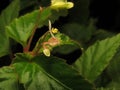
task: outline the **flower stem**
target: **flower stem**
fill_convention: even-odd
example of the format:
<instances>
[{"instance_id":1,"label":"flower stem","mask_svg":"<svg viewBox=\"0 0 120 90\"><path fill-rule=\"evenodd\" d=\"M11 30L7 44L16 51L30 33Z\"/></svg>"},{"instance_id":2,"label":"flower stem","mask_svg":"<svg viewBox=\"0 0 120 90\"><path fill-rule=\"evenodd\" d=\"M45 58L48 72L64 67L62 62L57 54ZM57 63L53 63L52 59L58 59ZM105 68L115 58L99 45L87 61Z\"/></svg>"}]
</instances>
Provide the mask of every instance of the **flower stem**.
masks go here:
<instances>
[{"instance_id":1,"label":"flower stem","mask_svg":"<svg viewBox=\"0 0 120 90\"><path fill-rule=\"evenodd\" d=\"M55 38L55 37L52 32L51 29L52 31L51 21L49 19L49 31L52 37Z\"/></svg>"}]
</instances>

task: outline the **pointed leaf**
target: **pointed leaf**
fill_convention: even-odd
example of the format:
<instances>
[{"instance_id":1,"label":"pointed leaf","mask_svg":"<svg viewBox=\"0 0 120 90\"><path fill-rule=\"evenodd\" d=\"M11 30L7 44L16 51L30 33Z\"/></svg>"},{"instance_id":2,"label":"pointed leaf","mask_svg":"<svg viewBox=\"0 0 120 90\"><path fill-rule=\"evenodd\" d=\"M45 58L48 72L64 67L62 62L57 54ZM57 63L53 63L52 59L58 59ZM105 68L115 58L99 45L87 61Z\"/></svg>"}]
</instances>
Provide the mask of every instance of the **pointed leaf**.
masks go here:
<instances>
[{"instance_id":1,"label":"pointed leaf","mask_svg":"<svg viewBox=\"0 0 120 90\"><path fill-rule=\"evenodd\" d=\"M88 48L79 59L75 62L74 66L81 74L92 82L99 76L109 63L110 61L113 57L116 52L116 49L119 47L120 43L120 34L117 35L111 38L108 38L104 40L97 42L93 45Z\"/></svg>"},{"instance_id":2,"label":"pointed leaf","mask_svg":"<svg viewBox=\"0 0 120 90\"><path fill-rule=\"evenodd\" d=\"M19 6L19 0L15 0L4 10L3 10L0 16L0 43L1 41L0 46L0 57L5 55L9 53L9 41L5 31L5 27L15 18L18 16L20 4Z\"/></svg>"},{"instance_id":3,"label":"pointed leaf","mask_svg":"<svg viewBox=\"0 0 120 90\"><path fill-rule=\"evenodd\" d=\"M24 54L18 54L14 61L13 66L15 67L19 77L21 83L23 83L26 89L33 90L65 90L77 90L81 89L88 90L93 90L93 88L92 84L91 84L82 77L79 74L79 73L63 62L61 59L53 57L48 57L50 58L43 56L38 56L30 59Z\"/></svg>"}]
</instances>

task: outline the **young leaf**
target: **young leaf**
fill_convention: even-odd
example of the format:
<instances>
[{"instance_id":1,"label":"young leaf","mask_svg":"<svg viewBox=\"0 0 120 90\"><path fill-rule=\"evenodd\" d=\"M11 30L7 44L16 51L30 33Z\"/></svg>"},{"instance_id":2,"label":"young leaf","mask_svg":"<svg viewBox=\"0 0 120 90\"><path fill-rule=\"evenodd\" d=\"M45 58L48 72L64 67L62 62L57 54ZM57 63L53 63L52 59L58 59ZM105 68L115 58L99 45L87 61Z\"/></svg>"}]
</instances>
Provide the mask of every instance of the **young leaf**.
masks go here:
<instances>
[{"instance_id":1,"label":"young leaf","mask_svg":"<svg viewBox=\"0 0 120 90\"><path fill-rule=\"evenodd\" d=\"M18 4L20 4L19 0L15 0L4 10L3 10L0 16L0 43L1 41L0 46L0 57L1 57L9 53L9 41L5 31L5 27L15 18L18 16L20 5Z\"/></svg>"},{"instance_id":2,"label":"young leaf","mask_svg":"<svg viewBox=\"0 0 120 90\"><path fill-rule=\"evenodd\" d=\"M87 90L92 90L94 89L93 85L89 83L89 82L79 75L79 73L73 69L65 63L64 63L62 59L54 57L48 57L50 58L43 56L38 56L30 59L25 55L27 54L17 54L16 59L15 57L14 62L12 66L14 67L17 74L19 78L18 78L20 82L21 83L25 85L23 86L27 89L25 90L82 90L80 89Z\"/></svg>"},{"instance_id":3,"label":"young leaf","mask_svg":"<svg viewBox=\"0 0 120 90\"><path fill-rule=\"evenodd\" d=\"M88 48L78 60L74 63L74 67L85 77L92 82L99 76L109 63L110 61L113 57L116 52L116 49L119 47L120 43L120 34L117 35L111 38L108 38L104 40L97 42L93 45Z\"/></svg>"}]
</instances>

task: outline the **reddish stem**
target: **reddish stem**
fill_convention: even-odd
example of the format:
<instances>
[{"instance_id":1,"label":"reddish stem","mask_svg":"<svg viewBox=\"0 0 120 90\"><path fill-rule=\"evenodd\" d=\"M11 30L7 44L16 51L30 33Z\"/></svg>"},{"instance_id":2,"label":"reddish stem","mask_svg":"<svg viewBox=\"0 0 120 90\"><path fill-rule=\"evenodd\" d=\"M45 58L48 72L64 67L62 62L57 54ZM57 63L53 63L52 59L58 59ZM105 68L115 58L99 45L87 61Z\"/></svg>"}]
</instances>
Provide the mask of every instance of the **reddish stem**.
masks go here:
<instances>
[{"instance_id":1,"label":"reddish stem","mask_svg":"<svg viewBox=\"0 0 120 90\"><path fill-rule=\"evenodd\" d=\"M34 27L32 34L30 38L26 47L24 47L24 52L29 52L29 51L32 41L33 38L35 33L38 26L38 25L37 23Z\"/></svg>"},{"instance_id":2,"label":"reddish stem","mask_svg":"<svg viewBox=\"0 0 120 90\"><path fill-rule=\"evenodd\" d=\"M33 38L35 33L38 26L39 18L40 18L40 14L39 13L38 17L37 21L38 20L33 29L32 35L31 36L28 42L27 47L26 45L23 49L23 52L29 52L29 51L32 41ZM41 11L42 7L40 7L40 8L40 13L42 10Z\"/></svg>"}]
</instances>

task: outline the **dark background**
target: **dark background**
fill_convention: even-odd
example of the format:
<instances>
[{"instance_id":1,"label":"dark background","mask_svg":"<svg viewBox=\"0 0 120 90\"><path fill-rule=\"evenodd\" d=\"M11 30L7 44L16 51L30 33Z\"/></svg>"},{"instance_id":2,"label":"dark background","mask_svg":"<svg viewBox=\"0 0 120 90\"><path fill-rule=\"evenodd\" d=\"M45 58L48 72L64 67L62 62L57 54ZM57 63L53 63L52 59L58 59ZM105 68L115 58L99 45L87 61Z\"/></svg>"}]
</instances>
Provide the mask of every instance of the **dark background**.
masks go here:
<instances>
[{"instance_id":1,"label":"dark background","mask_svg":"<svg viewBox=\"0 0 120 90\"><path fill-rule=\"evenodd\" d=\"M98 20L97 24L96 24L98 28L102 28L113 31L120 31L119 28L120 30L120 23L119 25L120 19L120 0L91 0L90 9L90 16L93 17L98 18Z\"/></svg>"}]
</instances>

